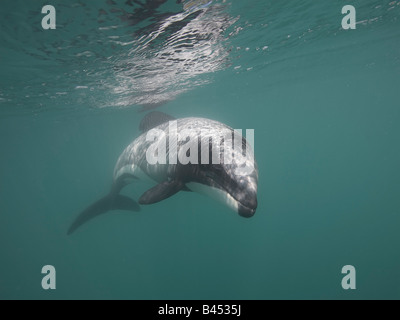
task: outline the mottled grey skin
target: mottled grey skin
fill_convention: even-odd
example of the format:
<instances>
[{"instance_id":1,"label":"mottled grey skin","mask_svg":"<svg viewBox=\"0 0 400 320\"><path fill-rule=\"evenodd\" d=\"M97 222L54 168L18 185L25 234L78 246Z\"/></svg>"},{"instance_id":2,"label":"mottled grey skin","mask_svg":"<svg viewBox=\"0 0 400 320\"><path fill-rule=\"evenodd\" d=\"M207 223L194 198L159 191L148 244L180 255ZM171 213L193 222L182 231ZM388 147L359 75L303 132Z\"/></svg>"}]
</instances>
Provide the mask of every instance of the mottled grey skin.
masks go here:
<instances>
[{"instance_id":1,"label":"mottled grey skin","mask_svg":"<svg viewBox=\"0 0 400 320\"><path fill-rule=\"evenodd\" d=\"M258 172L256 163L253 154L250 153L246 154L246 163L254 163L254 169L249 175L239 175L235 174L238 166L233 160L231 164L224 164L223 160L224 148L219 145L220 140L224 135L233 133L233 129L226 125L217 121L203 118L196 118L192 117L177 119L177 128L179 133L186 129L189 134L190 141L200 138L199 147L208 145L211 152L209 156L210 162L212 162L212 152L216 153L220 153L221 164L200 164L201 160L201 151L198 150L198 164L175 164L168 164L168 147L167 150L167 164L163 165L157 164L152 166L146 159L146 151L155 141L146 141L147 132L143 133L126 148L119 158L114 171L114 181L116 184L123 175L124 180L130 176L134 176L139 168L151 178L155 181L159 182L164 181L179 180L185 184L189 182L196 182L223 190L227 192L240 203L239 214L246 216L252 216L255 212L257 205L257 192ZM154 128L166 133L165 137L167 147L168 145L169 122L166 122ZM186 142L183 142L178 145L178 153L183 152L180 147ZM234 154L238 152L231 147L228 146L229 151ZM243 137L243 144L246 145L246 141ZM145 204L140 199L138 203Z\"/></svg>"},{"instance_id":2,"label":"mottled grey skin","mask_svg":"<svg viewBox=\"0 0 400 320\"><path fill-rule=\"evenodd\" d=\"M238 148L234 149L232 145L222 143L221 137L232 136L234 131L231 127L214 120L193 117L177 119L177 133L189 138L192 142L198 140L197 164L182 164L178 159L177 164L169 163L169 139L175 136L170 131L170 123L171 117L160 112L155 111L145 116L141 124L141 129L143 133L128 146L119 157L114 170L113 182L110 193L87 208L80 214L68 230L68 234L72 233L83 224L96 216L115 209L122 210L139 211L140 207L133 199L119 194L122 188L136 180L138 175L144 175L159 183L147 191L140 197L138 202L143 205L155 203L163 200L180 191L195 191L207 194L217 198L246 218L253 216L257 207L257 195L258 169L252 152L246 152L244 162L237 163ZM150 128L158 130L158 141L165 141L167 148L167 164L150 164L147 157L148 150L154 144L154 140L149 140L148 134L152 132ZM177 143L177 153L189 155L187 151L187 140ZM201 156L201 147L208 149L210 164L205 164ZM233 155L231 163L225 162L224 154ZM221 161L215 164L212 155L220 154ZM252 170L244 173L240 169L246 166ZM240 137L243 147L247 144L246 140Z\"/></svg>"}]
</instances>

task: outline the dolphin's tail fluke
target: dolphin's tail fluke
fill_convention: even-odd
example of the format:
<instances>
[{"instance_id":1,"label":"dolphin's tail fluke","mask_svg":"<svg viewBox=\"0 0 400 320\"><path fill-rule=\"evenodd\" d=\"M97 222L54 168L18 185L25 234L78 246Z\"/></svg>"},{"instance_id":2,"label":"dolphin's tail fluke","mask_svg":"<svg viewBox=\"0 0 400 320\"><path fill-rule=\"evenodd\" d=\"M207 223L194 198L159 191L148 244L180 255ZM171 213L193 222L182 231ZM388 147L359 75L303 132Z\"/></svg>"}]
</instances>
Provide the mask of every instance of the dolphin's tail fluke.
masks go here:
<instances>
[{"instance_id":1,"label":"dolphin's tail fluke","mask_svg":"<svg viewBox=\"0 0 400 320\"><path fill-rule=\"evenodd\" d=\"M97 201L81 212L72 224L68 230L67 234L69 235L76 231L80 226L99 215L107 212L111 210L121 210L136 211L140 211L140 206L132 199L122 195L118 195L110 194Z\"/></svg>"}]
</instances>

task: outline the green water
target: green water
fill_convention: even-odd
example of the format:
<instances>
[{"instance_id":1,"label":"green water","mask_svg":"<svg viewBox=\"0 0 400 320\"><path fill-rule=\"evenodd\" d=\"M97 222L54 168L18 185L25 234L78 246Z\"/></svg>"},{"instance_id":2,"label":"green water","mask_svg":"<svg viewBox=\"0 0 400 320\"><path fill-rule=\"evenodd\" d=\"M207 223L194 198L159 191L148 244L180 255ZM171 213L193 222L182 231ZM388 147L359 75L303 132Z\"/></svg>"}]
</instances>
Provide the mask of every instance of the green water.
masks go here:
<instances>
[{"instance_id":1,"label":"green water","mask_svg":"<svg viewBox=\"0 0 400 320\"><path fill-rule=\"evenodd\" d=\"M215 1L182 18L182 5L172 0L149 12L134 3L117 5L109 1L52 1L57 13L57 30L41 29L43 1L13 1L5 0L0 13L0 299L396 299L400 299L400 152L399 148L400 128L400 1L355 1L357 24L356 30L343 30L341 9L347 1ZM144 114L140 109L155 107L176 117L200 116L218 120L236 128L255 129L255 155L259 166L258 210L252 219L244 219L221 204L198 194L182 192L162 202L144 207L139 213L116 212L98 217L70 236L66 235L68 227L79 212L109 190L115 163L123 149L139 134L138 125ZM56 270L56 290L44 290L41 285L43 265L53 265ZM343 290L341 268L352 264L356 269L356 290ZM150 186L138 181L123 192L136 199ZM180 17L181 22L162 29L169 17Z\"/></svg>"}]
</instances>

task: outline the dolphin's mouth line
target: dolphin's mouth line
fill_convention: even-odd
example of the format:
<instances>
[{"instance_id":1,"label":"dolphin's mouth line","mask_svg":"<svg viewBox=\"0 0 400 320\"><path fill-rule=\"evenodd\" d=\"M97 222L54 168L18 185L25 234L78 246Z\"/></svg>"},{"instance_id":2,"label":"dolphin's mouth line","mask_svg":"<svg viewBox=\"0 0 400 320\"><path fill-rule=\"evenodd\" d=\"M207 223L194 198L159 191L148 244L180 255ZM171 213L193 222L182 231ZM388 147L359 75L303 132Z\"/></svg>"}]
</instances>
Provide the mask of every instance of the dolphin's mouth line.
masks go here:
<instances>
[{"instance_id":1,"label":"dolphin's mouth line","mask_svg":"<svg viewBox=\"0 0 400 320\"><path fill-rule=\"evenodd\" d=\"M228 194L236 201L237 201L238 205L239 203L241 207L252 212L255 212L256 208L252 208L244 204L239 200L231 193L225 188L223 187L218 183L217 183L221 188L223 190Z\"/></svg>"},{"instance_id":2,"label":"dolphin's mouth line","mask_svg":"<svg viewBox=\"0 0 400 320\"><path fill-rule=\"evenodd\" d=\"M255 208L251 208L243 204L239 201L238 200L238 204L239 202L242 207L251 211L255 211Z\"/></svg>"},{"instance_id":3,"label":"dolphin's mouth line","mask_svg":"<svg viewBox=\"0 0 400 320\"><path fill-rule=\"evenodd\" d=\"M216 185L218 188L224 191L228 194L244 208L251 211L255 211L255 208L251 208L245 205L239 200L231 193L230 193L228 189L223 186L215 179L211 179Z\"/></svg>"}]
</instances>

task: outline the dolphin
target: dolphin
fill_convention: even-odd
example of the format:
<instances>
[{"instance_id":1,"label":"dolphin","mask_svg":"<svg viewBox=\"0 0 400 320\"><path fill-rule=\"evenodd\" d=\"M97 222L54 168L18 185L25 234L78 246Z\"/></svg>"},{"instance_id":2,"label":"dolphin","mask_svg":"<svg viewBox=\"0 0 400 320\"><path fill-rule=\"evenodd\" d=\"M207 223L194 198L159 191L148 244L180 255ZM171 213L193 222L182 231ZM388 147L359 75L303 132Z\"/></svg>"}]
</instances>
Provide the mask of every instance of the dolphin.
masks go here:
<instances>
[{"instance_id":1,"label":"dolphin","mask_svg":"<svg viewBox=\"0 0 400 320\"><path fill-rule=\"evenodd\" d=\"M164 113L158 111L154 111L145 115L140 124L141 135L134 140L121 154L115 166L112 185L109 194L94 203L80 213L70 227L67 234L71 234L83 224L97 216L112 210L140 211L140 205L146 205L156 203L168 198L180 191L191 191L207 195L222 202L243 217L253 217L257 207L257 196L258 170L251 147L245 138L240 135L240 144L242 148L237 148L233 141L237 137L235 131L230 127L220 122L211 119L192 117L176 119ZM148 178L158 184L143 193L137 202L129 197L120 194L121 190L127 185L143 177ZM149 155L157 158L154 162ZM165 160L161 159L164 151ZM182 136L186 139L176 139ZM232 137L232 141L227 138Z\"/></svg>"}]
</instances>

